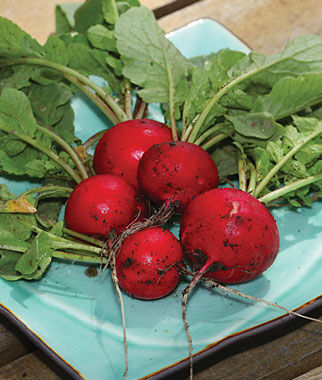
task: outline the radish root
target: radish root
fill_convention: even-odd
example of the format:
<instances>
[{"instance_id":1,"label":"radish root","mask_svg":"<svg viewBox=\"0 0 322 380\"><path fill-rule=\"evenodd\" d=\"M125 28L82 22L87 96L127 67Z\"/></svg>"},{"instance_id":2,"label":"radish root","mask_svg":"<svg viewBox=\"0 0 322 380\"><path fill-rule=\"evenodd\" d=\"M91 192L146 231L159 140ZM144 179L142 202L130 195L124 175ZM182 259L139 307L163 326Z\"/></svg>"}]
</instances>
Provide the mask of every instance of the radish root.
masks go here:
<instances>
[{"instance_id":1,"label":"radish root","mask_svg":"<svg viewBox=\"0 0 322 380\"><path fill-rule=\"evenodd\" d=\"M125 369L123 375L123 380L124 378L125 380L128 369L128 351L126 333L126 325L125 312L123 299L120 288L118 282L116 271L115 254L112 255L112 259L110 262L111 270L111 274L114 285L118 298L120 304L122 320L123 332L123 342L125 358Z\"/></svg>"},{"instance_id":2,"label":"radish root","mask_svg":"<svg viewBox=\"0 0 322 380\"><path fill-rule=\"evenodd\" d=\"M191 335L189 330L189 326L186 319L187 305L188 297L192 290L198 282L211 266L211 262L209 259L198 272L193 274L193 278L189 285L183 290L182 295L183 293L182 306L182 315L188 341L189 345L189 358L190 380L194 379L193 378L193 363L192 340Z\"/></svg>"},{"instance_id":3,"label":"radish root","mask_svg":"<svg viewBox=\"0 0 322 380\"><path fill-rule=\"evenodd\" d=\"M217 288L227 292L250 300L263 303L267 305L287 312L291 317L295 316L312 321L317 322L322 322L322 320L307 316L288 309L276 303L271 302L260 298L248 295L235 289L230 288L219 283L211 279L204 277L204 275L210 268L206 265L198 272L193 272L189 270L183 265L183 266L179 268L182 274L194 277L193 278L189 285L182 292L183 296L182 303L182 313L184 325L188 341L189 347L189 364L190 380L194 379L193 378L193 359L192 340L186 316L188 296L199 280L201 280L205 283L213 288Z\"/></svg>"},{"instance_id":4,"label":"radish root","mask_svg":"<svg viewBox=\"0 0 322 380\"><path fill-rule=\"evenodd\" d=\"M211 279L202 276L201 280L205 283L211 286L211 287L220 289L229 293L237 295L244 298L258 302L260 302L272 307L277 308L286 312L291 316L295 316L312 321L322 323L322 320L307 316L294 311L288 309L276 303L271 302L260 298L248 295L235 289L230 288L219 283ZM192 276L196 276L196 273L192 272L182 266L180 269L182 273L188 275Z\"/></svg>"},{"instance_id":5,"label":"radish root","mask_svg":"<svg viewBox=\"0 0 322 380\"><path fill-rule=\"evenodd\" d=\"M201 279L206 283L207 283L213 287L216 287L220 289L229 293L237 295L244 298L252 300L258 302L260 302L272 307L277 308L286 312L291 316L295 316L312 321L317 322L322 322L322 320L307 316L288 309L276 303L271 302L257 297L251 296L248 295L235 289L230 288L222 285L212 280L205 278Z\"/></svg>"},{"instance_id":6,"label":"radish root","mask_svg":"<svg viewBox=\"0 0 322 380\"><path fill-rule=\"evenodd\" d=\"M174 213L175 204L171 202L169 205L161 207L160 210L153 215L148 219L142 222L138 222L136 221L138 217L120 234L117 236L113 230L109 233L108 237L101 251L101 258L106 257L107 259L105 266L100 268L100 275L109 265L111 269L111 275L118 298L121 310L123 333L123 342L125 358L125 369L123 375L124 380L128 371L128 350L126 334L126 321L124 304L122 294L120 289L116 272L116 255L124 240L135 232L140 231L148 227L155 226L161 226L169 220Z\"/></svg>"}]
</instances>

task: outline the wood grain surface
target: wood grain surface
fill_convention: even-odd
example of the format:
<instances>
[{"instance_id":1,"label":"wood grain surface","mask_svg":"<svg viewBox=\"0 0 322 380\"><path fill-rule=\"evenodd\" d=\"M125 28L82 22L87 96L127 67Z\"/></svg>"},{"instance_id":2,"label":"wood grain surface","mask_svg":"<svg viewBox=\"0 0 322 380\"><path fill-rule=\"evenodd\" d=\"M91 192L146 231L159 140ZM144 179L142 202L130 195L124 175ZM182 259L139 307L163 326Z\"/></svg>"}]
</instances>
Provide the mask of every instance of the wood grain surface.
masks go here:
<instances>
[{"instance_id":1,"label":"wood grain surface","mask_svg":"<svg viewBox=\"0 0 322 380\"><path fill-rule=\"evenodd\" d=\"M283 48L288 41L297 36L310 33L316 34L322 36L322 0L259 0L203 0L181 10L164 17L160 22L163 29L168 32L199 18L208 17L213 19L223 24L241 39L254 49L266 53L273 53Z\"/></svg>"},{"instance_id":2,"label":"wood grain surface","mask_svg":"<svg viewBox=\"0 0 322 380\"><path fill-rule=\"evenodd\" d=\"M55 9L57 4L66 3L82 3L84 0L4 0L0 0L0 15L13 21L34 37L41 43L44 43L48 37L55 29ZM154 10L158 18L192 3L196 2L198 0L141 0L141 4L146 6L150 9Z\"/></svg>"},{"instance_id":3,"label":"wood grain surface","mask_svg":"<svg viewBox=\"0 0 322 380\"><path fill-rule=\"evenodd\" d=\"M179 0L142 0L141 3L154 10L163 29L168 32L199 18L209 17L222 23L254 49L266 53L273 53L283 48L288 41L297 36L312 33L322 36L322 0ZM293 380L322 380L322 325L314 322L306 323L295 318L288 326L249 342L246 346L233 347L229 352L222 352L209 362L204 362L199 368L194 380ZM71 377L43 353L10 322L5 317L0 315L0 380L16 380L20 379L35 380L71 380ZM55 25L54 17L57 0L0 0L0 15L9 18L37 39L40 43L44 43L50 33L54 31ZM179 374L176 379L186 379L186 374ZM321 309L315 312L315 317L322 316ZM79 2L79 0L69 0L65 2Z\"/></svg>"}]
</instances>

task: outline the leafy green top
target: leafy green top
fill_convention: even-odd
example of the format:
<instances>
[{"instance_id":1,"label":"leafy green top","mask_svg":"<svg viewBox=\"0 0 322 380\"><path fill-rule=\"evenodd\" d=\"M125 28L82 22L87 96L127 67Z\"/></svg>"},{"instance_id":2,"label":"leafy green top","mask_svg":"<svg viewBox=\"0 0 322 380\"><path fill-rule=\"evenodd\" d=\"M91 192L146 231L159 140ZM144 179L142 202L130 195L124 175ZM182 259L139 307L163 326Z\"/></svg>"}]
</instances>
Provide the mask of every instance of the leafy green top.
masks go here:
<instances>
[{"instance_id":1,"label":"leafy green top","mask_svg":"<svg viewBox=\"0 0 322 380\"><path fill-rule=\"evenodd\" d=\"M87 142L80 141L74 133L74 117L71 100L76 91L81 91L114 123L145 115L149 103L161 103L165 121L169 124L174 138L200 145L212 155L218 167L221 177L239 178L240 187L269 205L276 200L297 207L308 206L321 195L322 109L322 40L318 36L308 35L294 39L279 53L267 56L254 51L246 54L228 49L188 60L180 52L166 37L156 21L152 12L141 6L138 0L88 0L81 4L63 4L56 7L56 35L51 35L43 46L9 20L0 16L0 168L3 176L37 179L41 186L24 194L14 194L4 185L0 185L0 248L0 275L9 280L40 278L50 263L52 257L62 257L97 262L101 262L101 242L82 236L83 244L68 239L71 234L58 219L61 207L75 185L92 174L91 164L92 156L86 149L96 142L100 135L94 136ZM99 76L105 81L103 86L96 85L95 76ZM136 104L132 105L132 98L136 98Z\"/></svg>"}]
</instances>

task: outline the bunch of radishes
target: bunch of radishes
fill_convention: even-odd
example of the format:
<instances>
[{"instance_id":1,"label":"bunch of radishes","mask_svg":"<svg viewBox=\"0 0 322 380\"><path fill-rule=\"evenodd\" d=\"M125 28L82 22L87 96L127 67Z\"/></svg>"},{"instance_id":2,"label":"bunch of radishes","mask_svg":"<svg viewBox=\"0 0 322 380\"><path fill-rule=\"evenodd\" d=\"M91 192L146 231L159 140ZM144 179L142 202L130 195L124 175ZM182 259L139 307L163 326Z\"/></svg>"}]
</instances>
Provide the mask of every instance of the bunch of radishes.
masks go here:
<instances>
[{"instance_id":1,"label":"bunch of radishes","mask_svg":"<svg viewBox=\"0 0 322 380\"><path fill-rule=\"evenodd\" d=\"M171 132L166 124L147 119L137 119L120 123L108 130L97 144L93 159L93 166L96 174L78 184L67 201L65 219L67 227L78 232L104 239L109 246L113 246L113 239L123 236L115 254L115 265L118 282L123 290L132 296L141 299L156 299L166 296L176 287L179 281L180 268L189 265L192 273L196 273L193 284L205 276L222 283L238 283L250 280L261 274L273 263L279 248L279 235L275 221L264 205L248 193L232 188L218 188L218 173L216 165L211 156L203 149L192 143L173 140ZM158 208L168 215L181 214L180 241L169 231L153 222L155 213Z\"/></svg>"}]
</instances>

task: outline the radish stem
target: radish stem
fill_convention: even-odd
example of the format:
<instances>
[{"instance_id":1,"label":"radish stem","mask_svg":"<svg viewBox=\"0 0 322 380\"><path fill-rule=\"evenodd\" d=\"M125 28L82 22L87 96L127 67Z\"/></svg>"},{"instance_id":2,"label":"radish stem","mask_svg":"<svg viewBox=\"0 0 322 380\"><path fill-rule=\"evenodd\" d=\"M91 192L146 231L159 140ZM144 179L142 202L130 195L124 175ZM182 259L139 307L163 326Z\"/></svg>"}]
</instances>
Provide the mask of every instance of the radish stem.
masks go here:
<instances>
[{"instance_id":1,"label":"radish stem","mask_svg":"<svg viewBox=\"0 0 322 380\"><path fill-rule=\"evenodd\" d=\"M316 175L307 177L308 178L300 179L298 180L275 190L257 199L263 203L267 203L277 199L283 196L292 191L294 191L300 189L300 188L305 186L322 180L322 173Z\"/></svg>"},{"instance_id":2,"label":"radish stem","mask_svg":"<svg viewBox=\"0 0 322 380\"><path fill-rule=\"evenodd\" d=\"M126 114L128 119L132 119L133 118L132 111L132 107L131 90L130 92L131 87L129 82L126 78L124 81L125 92L124 97L124 102L125 114Z\"/></svg>"},{"instance_id":3,"label":"radish stem","mask_svg":"<svg viewBox=\"0 0 322 380\"><path fill-rule=\"evenodd\" d=\"M65 234L70 236L87 242L95 245L96 246L103 248L105 247L105 243L100 240L93 238L87 235L82 234L69 229L65 227L64 226L63 231Z\"/></svg>"},{"instance_id":4,"label":"radish stem","mask_svg":"<svg viewBox=\"0 0 322 380\"><path fill-rule=\"evenodd\" d=\"M86 169L82 163L79 157L73 148L62 138L57 134L49 129L37 124L37 126L38 130L44 134L45 134L50 137L60 145L69 155L75 164L83 180L84 179L88 178L87 170Z\"/></svg>"},{"instance_id":5,"label":"radish stem","mask_svg":"<svg viewBox=\"0 0 322 380\"><path fill-rule=\"evenodd\" d=\"M85 255L77 253L66 252L58 250L57 250L52 253L52 257L69 260L82 262L91 263L104 264L107 262L107 258L106 258L102 256L101 257L89 255Z\"/></svg>"},{"instance_id":6,"label":"radish stem","mask_svg":"<svg viewBox=\"0 0 322 380\"><path fill-rule=\"evenodd\" d=\"M182 134L181 141L187 141L189 137L189 135L191 132L193 127L191 123L187 128L185 128L184 132Z\"/></svg>"},{"instance_id":7,"label":"radish stem","mask_svg":"<svg viewBox=\"0 0 322 380\"><path fill-rule=\"evenodd\" d=\"M266 186L269 182L274 176L291 157L295 155L304 145L316 137L321 133L322 133L322 128L320 127L312 133L305 138L301 143L297 145L288 152L267 174L261 181L257 186L252 195L257 198L265 188Z\"/></svg>"},{"instance_id":8,"label":"radish stem","mask_svg":"<svg viewBox=\"0 0 322 380\"><path fill-rule=\"evenodd\" d=\"M98 132L93 135L87 140L82 144L83 148L86 150L90 147L96 144L107 131L107 129L105 129L103 130Z\"/></svg>"},{"instance_id":9,"label":"radish stem","mask_svg":"<svg viewBox=\"0 0 322 380\"><path fill-rule=\"evenodd\" d=\"M243 152L242 153L239 149L237 152L237 165L238 169L239 185L239 189L245 191L247 191L247 177L246 164Z\"/></svg>"},{"instance_id":10,"label":"radish stem","mask_svg":"<svg viewBox=\"0 0 322 380\"><path fill-rule=\"evenodd\" d=\"M188 142L194 142L198 136L204 122L208 116L215 104L219 102L222 97L231 89L235 86L249 78L259 73L276 64L274 60L259 68L258 67L243 74L234 79L233 79L217 91L217 92L206 104L202 111L199 115L188 140ZM280 59L279 62L281 62L289 58L286 55L285 58Z\"/></svg>"},{"instance_id":11,"label":"radish stem","mask_svg":"<svg viewBox=\"0 0 322 380\"><path fill-rule=\"evenodd\" d=\"M250 171L249 177L249 181L247 191L248 192L250 193L254 191L256 186L256 178L257 174L255 166L249 161L248 164Z\"/></svg>"},{"instance_id":12,"label":"radish stem","mask_svg":"<svg viewBox=\"0 0 322 380\"><path fill-rule=\"evenodd\" d=\"M77 79L71 75L67 74L64 74L64 77L67 79L82 91L88 98L92 100L95 105L102 111L113 124L117 124L119 121L118 117L116 115L108 105L98 96L86 85L85 85Z\"/></svg>"},{"instance_id":13,"label":"radish stem","mask_svg":"<svg viewBox=\"0 0 322 380\"><path fill-rule=\"evenodd\" d=\"M21 195L23 195L27 196L28 195L36 193L41 193L51 191L58 191L60 192L59 196L61 197L64 192L66 197L70 196L69 195L73 190L73 188L67 187L57 186L51 185L47 185L49 186L45 186L33 188L26 191Z\"/></svg>"},{"instance_id":14,"label":"radish stem","mask_svg":"<svg viewBox=\"0 0 322 380\"><path fill-rule=\"evenodd\" d=\"M216 132L222 129L222 124L218 124L208 129L201 135L199 137L194 143L194 144L199 145L210 136Z\"/></svg>"},{"instance_id":15,"label":"radish stem","mask_svg":"<svg viewBox=\"0 0 322 380\"><path fill-rule=\"evenodd\" d=\"M36 140L26 135L24 135L15 130L14 131L6 128L6 126L2 125L0 125L0 130L18 137L19 138L40 151L45 154L60 166L71 176L76 183L81 183L82 179L65 161L61 159L58 155L48 148L42 145Z\"/></svg>"},{"instance_id":16,"label":"radish stem","mask_svg":"<svg viewBox=\"0 0 322 380\"><path fill-rule=\"evenodd\" d=\"M169 109L170 125L172 133L172 136L174 141L178 141L178 133L175 116L174 101L174 91L175 93L171 69L169 65L169 63L166 54L164 54L164 58L165 60L168 78L169 86Z\"/></svg>"},{"instance_id":17,"label":"radish stem","mask_svg":"<svg viewBox=\"0 0 322 380\"><path fill-rule=\"evenodd\" d=\"M122 109L112 97L99 86L87 77L81 74L77 71L68 67L59 64L54 62L48 61L42 58L16 58L6 62L0 66L8 66L21 64L25 64L43 66L51 68L60 72L65 76L67 73L66 79L68 79L72 76L96 92L96 94L104 100L106 104L110 107L117 117L119 121L124 121L128 119L125 113ZM83 91L82 87L79 89ZM77 85L77 82L73 83Z\"/></svg>"},{"instance_id":18,"label":"radish stem","mask_svg":"<svg viewBox=\"0 0 322 380\"><path fill-rule=\"evenodd\" d=\"M217 135L216 135L212 138L200 146L202 147L202 148L206 150L213 146L219 142L227 138L228 136L227 134L222 132Z\"/></svg>"}]
</instances>

